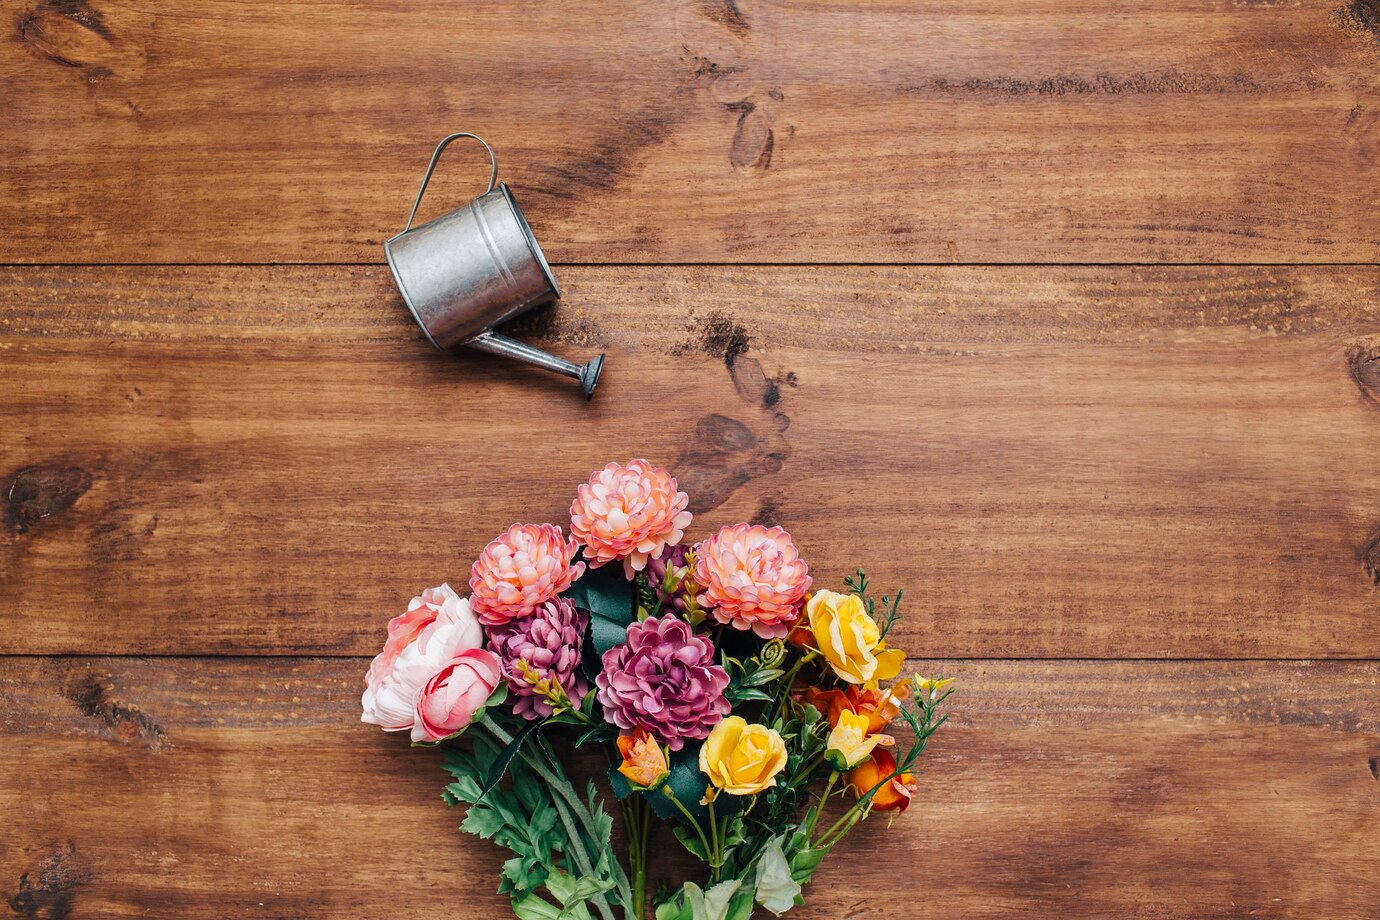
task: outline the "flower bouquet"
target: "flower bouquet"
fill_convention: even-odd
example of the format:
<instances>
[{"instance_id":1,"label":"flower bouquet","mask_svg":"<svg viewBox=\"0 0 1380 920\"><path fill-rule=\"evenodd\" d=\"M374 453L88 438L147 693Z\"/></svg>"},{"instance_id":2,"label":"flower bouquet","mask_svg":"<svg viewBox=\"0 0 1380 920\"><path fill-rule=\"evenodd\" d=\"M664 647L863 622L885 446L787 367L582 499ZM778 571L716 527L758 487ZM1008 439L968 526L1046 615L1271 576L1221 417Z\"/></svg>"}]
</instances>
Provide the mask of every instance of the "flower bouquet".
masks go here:
<instances>
[{"instance_id":1,"label":"flower bouquet","mask_svg":"<svg viewBox=\"0 0 1380 920\"><path fill-rule=\"evenodd\" d=\"M425 591L388 625L388 638L367 673L362 720L390 731L410 731L414 746L446 745L444 801L468 807L461 828L511 851L498 880L519 919L746 920L757 904L778 915L803 902L802 889L833 846L856 825L877 812L904 812L915 789L913 765L944 718L935 715L950 680L917 677L898 682L905 655L885 640L898 615L901 593L874 599L863 571L843 580L844 591L815 590L805 561L783 528L736 523L688 546L688 497L669 474L642 459L594 472L572 502L569 540L556 525L515 524L486 547L472 566L467 601L446 585ZM649 841L662 825L705 869L705 877L648 895ZM595 760L573 752L590 746L605 753L606 779L575 784L566 767ZM614 846L612 804L621 809L624 859ZM898 720L909 730L901 742L886 732Z\"/></svg>"}]
</instances>

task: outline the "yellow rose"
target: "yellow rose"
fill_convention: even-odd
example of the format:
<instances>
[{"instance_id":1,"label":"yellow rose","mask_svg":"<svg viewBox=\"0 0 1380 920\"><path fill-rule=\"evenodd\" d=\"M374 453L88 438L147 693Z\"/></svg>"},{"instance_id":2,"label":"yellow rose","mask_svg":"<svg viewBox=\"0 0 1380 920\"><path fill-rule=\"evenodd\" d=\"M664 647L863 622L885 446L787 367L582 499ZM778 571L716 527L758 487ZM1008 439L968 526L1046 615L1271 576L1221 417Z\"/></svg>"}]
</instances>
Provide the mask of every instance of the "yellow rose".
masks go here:
<instances>
[{"instance_id":1,"label":"yellow rose","mask_svg":"<svg viewBox=\"0 0 1380 920\"><path fill-rule=\"evenodd\" d=\"M822 590L815 593L806 604L806 612L815 642L835 673L843 680L856 684L893 678L898 674L904 661L904 653L897 649L887 650L876 622L868 614L860 596Z\"/></svg>"},{"instance_id":2,"label":"yellow rose","mask_svg":"<svg viewBox=\"0 0 1380 920\"><path fill-rule=\"evenodd\" d=\"M699 752L699 766L715 786L732 795L753 795L776 784L775 776L784 769L787 757L784 741L778 732L760 724L749 724L739 716L727 716L715 726Z\"/></svg>"},{"instance_id":3,"label":"yellow rose","mask_svg":"<svg viewBox=\"0 0 1380 920\"><path fill-rule=\"evenodd\" d=\"M876 745L894 743L890 736L879 734L868 735L870 720L867 715L846 711L840 713L837 723L829 734L826 745L827 757L833 767L839 770L850 769L868 757Z\"/></svg>"}]
</instances>

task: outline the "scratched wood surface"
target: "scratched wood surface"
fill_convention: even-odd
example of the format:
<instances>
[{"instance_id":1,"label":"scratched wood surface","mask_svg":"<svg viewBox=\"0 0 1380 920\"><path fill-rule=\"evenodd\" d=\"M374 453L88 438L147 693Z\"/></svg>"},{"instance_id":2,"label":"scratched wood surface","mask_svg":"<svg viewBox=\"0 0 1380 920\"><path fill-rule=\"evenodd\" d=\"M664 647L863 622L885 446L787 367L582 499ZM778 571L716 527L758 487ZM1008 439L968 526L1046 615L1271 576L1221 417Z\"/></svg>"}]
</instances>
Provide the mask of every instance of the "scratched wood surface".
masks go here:
<instances>
[{"instance_id":1,"label":"scratched wood surface","mask_svg":"<svg viewBox=\"0 0 1380 920\"><path fill-rule=\"evenodd\" d=\"M231 0L4 0L1 32L0 259L13 262L379 261L379 243L400 228L431 144L448 131L474 129L489 137L553 259L562 262L969 262L1374 262L1380 254L1380 9L1375 0L1163 0L1157 3L977 0L782 3L753 0L378 2ZM438 179L437 202L467 200L483 173L472 152L459 150Z\"/></svg>"},{"instance_id":2,"label":"scratched wood surface","mask_svg":"<svg viewBox=\"0 0 1380 920\"><path fill-rule=\"evenodd\" d=\"M444 579L463 587L478 549L515 519L564 521L576 484L610 457L648 456L674 470L694 498L695 535L739 519L786 524L826 585L866 561L881 586L907 584L913 603L896 641L921 656L1370 657L1379 653L1380 564L1380 270L1372 268L576 268L562 271L571 306L524 322L516 332L573 357L609 351L608 377L589 406L572 387L501 361L447 358L423 344L380 266L287 268L11 268L0 274L0 389L0 462L8 497L0 579L12 619L0 647L12 653L372 654L385 618L420 588Z\"/></svg>"},{"instance_id":3,"label":"scratched wood surface","mask_svg":"<svg viewBox=\"0 0 1380 920\"><path fill-rule=\"evenodd\" d=\"M1380 704L1380 668L1373 662L1010 662L962 662L962 689L952 726L935 738L915 805L887 831L881 818L852 836L819 873L801 918L996 917L1371 918L1380 896L1375 714ZM361 661L353 659L28 659L0 662L0 690L7 701L0 725L0 800L8 829L1 856L19 915L43 917L238 916L309 918L503 916L506 901L493 894L500 853L456 833L460 815L440 804L438 759L356 724ZM910 901L924 910L897 909L896 882L905 868Z\"/></svg>"},{"instance_id":4,"label":"scratched wood surface","mask_svg":"<svg viewBox=\"0 0 1380 920\"><path fill-rule=\"evenodd\" d=\"M872 827L823 869L802 917L1374 918L1380 908L1380 629L1380 4L1375 0L878 1L658 0L646 3L0 0L0 815L0 911L20 917L502 917L495 848L457 833L432 758L357 722L361 675L389 616L423 585L463 582L478 547L517 517L562 521L574 485L605 460L643 454L674 469L695 498L696 533L743 518L788 526L825 584L868 562L880 586L907 585L910 612L897 637L919 667L960 677L953 719L926 761L921 800L889 831ZM508 331L569 358L610 354L600 394L587 406L570 385L484 356L434 354L409 323L381 262L437 137L467 128L490 139L567 294ZM426 216L473 196L484 167L459 147L439 171Z\"/></svg>"}]
</instances>

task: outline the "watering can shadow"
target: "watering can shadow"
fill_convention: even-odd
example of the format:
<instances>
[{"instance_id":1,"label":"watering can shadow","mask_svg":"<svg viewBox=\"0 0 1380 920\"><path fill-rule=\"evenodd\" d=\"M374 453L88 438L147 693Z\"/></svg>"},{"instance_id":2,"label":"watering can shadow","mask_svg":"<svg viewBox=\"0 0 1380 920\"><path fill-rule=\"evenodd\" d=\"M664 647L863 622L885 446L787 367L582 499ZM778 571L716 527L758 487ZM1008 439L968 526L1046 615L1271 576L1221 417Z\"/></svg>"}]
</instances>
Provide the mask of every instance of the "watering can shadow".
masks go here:
<instances>
[{"instance_id":1,"label":"watering can shadow","mask_svg":"<svg viewBox=\"0 0 1380 920\"><path fill-rule=\"evenodd\" d=\"M404 230L384 243L388 262L405 303L433 346L444 350L458 344L517 359L577 380L586 397L591 399L603 366L603 354L580 366L493 331L494 327L530 309L559 298L561 293L548 263L509 187L497 180L498 167L492 148L476 135L463 132L445 136L434 151ZM477 140L489 154L492 169L487 190L472 202L414 229L411 225L441 154L449 144L462 137Z\"/></svg>"}]
</instances>

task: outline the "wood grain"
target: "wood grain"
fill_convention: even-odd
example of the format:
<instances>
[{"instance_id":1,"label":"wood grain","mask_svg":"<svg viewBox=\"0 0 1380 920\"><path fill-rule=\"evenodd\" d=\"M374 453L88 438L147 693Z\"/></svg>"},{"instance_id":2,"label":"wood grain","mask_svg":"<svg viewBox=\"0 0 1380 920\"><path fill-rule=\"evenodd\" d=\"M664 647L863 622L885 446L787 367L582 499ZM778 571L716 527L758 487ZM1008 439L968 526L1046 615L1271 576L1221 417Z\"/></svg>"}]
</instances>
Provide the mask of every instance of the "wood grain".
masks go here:
<instances>
[{"instance_id":1,"label":"wood grain","mask_svg":"<svg viewBox=\"0 0 1380 920\"><path fill-rule=\"evenodd\" d=\"M1380 899L1375 709L1380 705L1380 668L1374 663L961 662L941 663L959 681L952 720L927 755L918 802L888 830L880 819L865 825L826 863L799 918L896 917L898 858L907 859L908 883L927 917L1369 918ZM0 662L5 711L0 723L0 805L7 817L0 881L15 913L30 917L251 916L282 918L503 916L505 902L492 893L501 851L455 831L461 816L440 803L438 758L357 722L362 659L113 659L7 659Z\"/></svg>"},{"instance_id":2,"label":"wood grain","mask_svg":"<svg viewBox=\"0 0 1380 920\"><path fill-rule=\"evenodd\" d=\"M382 261L381 242L400 228L432 144L450 130L476 130L491 140L549 255L561 262L1376 262L1380 253L1374 217L1380 208L1380 18L1370 0L1106 2L968 0L774 3L763 0L660 0L651 3L369 2L15 0L3 4L0 206L0 260L11 262L173 262ZM483 175L471 152L457 152L439 175L430 214L471 198Z\"/></svg>"},{"instance_id":3,"label":"wood grain","mask_svg":"<svg viewBox=\"0 0 1380 920\"><path fill-rule=\"evenodd\" d=\"M425 347L378 266L11 269L0 271L0 492L7 504L0 539L0 651L29 654L373 654L384 624L417 589L445 580L462 587L479 548L515 519L562 521L575 485L606 460L642 454L673 469L694 498L694 536L739 519L783 523L805 550L820 585L835 585L860 562L871 566L879 589L905 584L911 603L897 641L914 655L962 657L1373 657L1380 653L1380 359L1380 270L1369 268L562 268L567 300L513 331L568 356L610 352L606 381L591 405L568 382L479 355L444 356Z\"/></svg>"}]
</instances>

